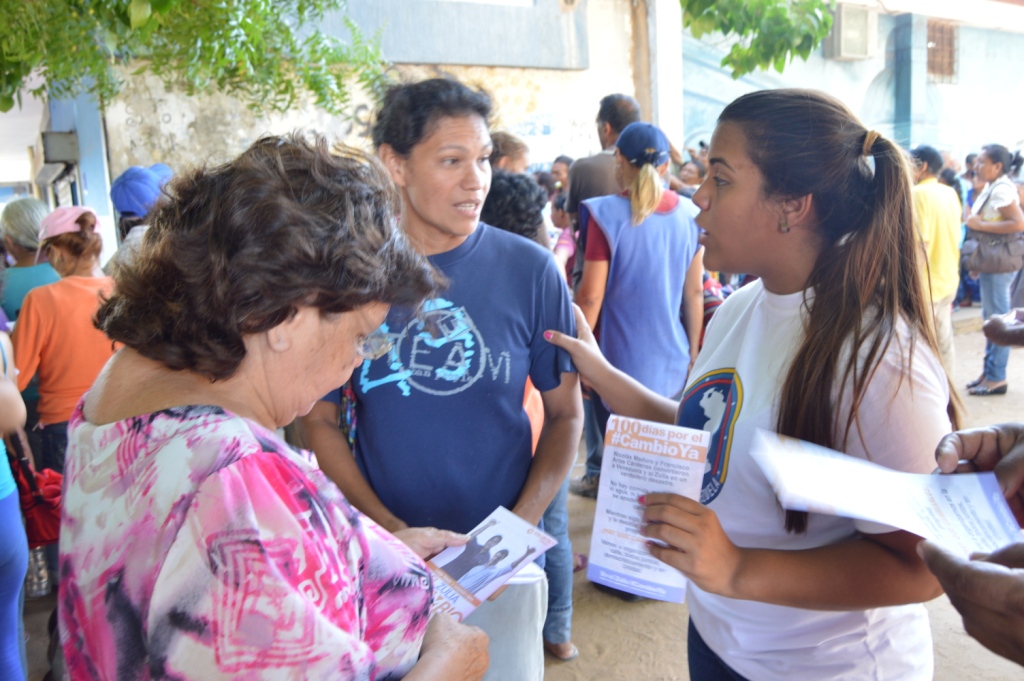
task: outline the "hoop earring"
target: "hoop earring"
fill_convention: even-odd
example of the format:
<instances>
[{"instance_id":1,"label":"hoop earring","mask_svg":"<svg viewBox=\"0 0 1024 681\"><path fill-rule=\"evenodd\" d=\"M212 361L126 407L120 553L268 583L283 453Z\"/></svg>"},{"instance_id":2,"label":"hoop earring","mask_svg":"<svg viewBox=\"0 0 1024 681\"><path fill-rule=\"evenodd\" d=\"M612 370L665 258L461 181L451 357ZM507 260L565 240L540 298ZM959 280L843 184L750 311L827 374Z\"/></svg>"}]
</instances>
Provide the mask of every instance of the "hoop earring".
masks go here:
<instances>
[{"instance_id":1,"label":"hoop earring","mask_svg":"<svg viewBox=\"0 0 1024 681\"><path fill-rule=\"evenodd\" d=\"M780 223L779 227L779 231L783 233L788 233L790 232L790 228L787 221L784 220Z\"/></svg>"}]
</instances>

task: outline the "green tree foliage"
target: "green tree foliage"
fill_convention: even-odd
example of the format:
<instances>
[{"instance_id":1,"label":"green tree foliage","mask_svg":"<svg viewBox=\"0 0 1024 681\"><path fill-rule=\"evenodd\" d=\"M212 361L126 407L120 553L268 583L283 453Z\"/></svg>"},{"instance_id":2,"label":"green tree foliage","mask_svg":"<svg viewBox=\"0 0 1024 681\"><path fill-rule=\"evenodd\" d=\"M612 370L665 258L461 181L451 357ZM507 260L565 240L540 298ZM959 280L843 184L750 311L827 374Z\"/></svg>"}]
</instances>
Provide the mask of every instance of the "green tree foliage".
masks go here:
<instances>
[{"instance_id":1,"label":"green tree foliage","mask_svg":"<svg viewBox=\"0 0 1024 681\"><path fill-rule=\"evenodd\" d=\"M128 65L134 75L149 71L190 94L212 90L234 94L258 111L284 111L302 97L310 95L317 105L333 113L343 113L350 100L350 86L356 82L376 92L384 80L378 35L368 39L349 20L347 42L317 31L327 12L344 9L345 0L0 0L0 111L11 110L29 80L38 74L43 82L31 90L32 94L63 98L90 91L103 105L117 95L122 85L119 66Z\"/></svg>"},{"instance_id":2,"label":"green tree foliage","mask_svg":"<svg viewBox=\"0 0 1024 681\"><path fill-rule=\"evenodd\" d=\"M733 37L739 39L720 63L731 71L734 79L760 68L774 67L780 74L790 60L798 56L805 60L829 33L833 24L829 0L680 0L684 11L684 24L696 39L708 33L719 32L728 38Z\"/></svg>"}]
</instances>

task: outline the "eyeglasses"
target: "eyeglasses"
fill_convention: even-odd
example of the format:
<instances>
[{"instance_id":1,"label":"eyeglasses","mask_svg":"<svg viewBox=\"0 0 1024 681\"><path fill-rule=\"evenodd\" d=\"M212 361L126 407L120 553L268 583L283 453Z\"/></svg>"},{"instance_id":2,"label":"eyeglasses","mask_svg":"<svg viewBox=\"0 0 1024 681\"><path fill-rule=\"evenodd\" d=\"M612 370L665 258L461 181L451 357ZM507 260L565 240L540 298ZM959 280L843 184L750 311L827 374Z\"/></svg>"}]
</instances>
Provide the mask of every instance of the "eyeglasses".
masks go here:
<instances>
[{"instance_id":1,"label":"eyeglasses","mask_svg":"<svg viewBox=\"0 0 1024 681\"><path fill-rule=\"evenodd\" d=\"M370 334L361 337L357 340L356 347L357 354L363 358L372 361L381 358L393 348L393 342L384 331L379 328Z\"/></svg>"}]
</instances>

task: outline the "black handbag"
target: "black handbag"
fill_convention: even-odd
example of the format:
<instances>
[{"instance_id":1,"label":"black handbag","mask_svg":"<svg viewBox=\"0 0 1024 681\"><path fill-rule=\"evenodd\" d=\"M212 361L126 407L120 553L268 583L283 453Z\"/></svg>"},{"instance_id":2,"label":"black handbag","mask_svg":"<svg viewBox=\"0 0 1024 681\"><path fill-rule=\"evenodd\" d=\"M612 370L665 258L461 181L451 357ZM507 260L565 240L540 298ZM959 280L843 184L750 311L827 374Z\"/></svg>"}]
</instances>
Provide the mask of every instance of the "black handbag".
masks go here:
<instances>
[{"instance_id":1,"label":"black handbag","mask_svg":"<svg viewBox=\"0 0 1024 681\"><path fill-rule=\"evenodd\" d=\"M1024 233L997 234L968 229L961 251L961 265L970 272L993 274L1015 272L1024 268ZM980 215L991 196L991 192L976 214Z\"/></svg>"}]
</instances>

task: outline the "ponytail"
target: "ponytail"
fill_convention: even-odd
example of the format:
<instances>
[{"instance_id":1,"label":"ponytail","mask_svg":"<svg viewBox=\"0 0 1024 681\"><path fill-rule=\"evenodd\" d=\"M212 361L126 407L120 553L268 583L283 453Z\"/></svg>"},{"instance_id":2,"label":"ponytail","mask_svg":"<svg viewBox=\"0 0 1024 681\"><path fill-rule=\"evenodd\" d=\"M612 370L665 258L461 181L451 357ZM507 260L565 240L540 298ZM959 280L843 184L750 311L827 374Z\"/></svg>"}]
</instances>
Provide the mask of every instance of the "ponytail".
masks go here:
<instances>
[{"instance_id":1,"label":"ponytail","mask_svg":"<svg viewBox=\"0 0 1024 681\"><path fill-rule=\"evenodd\" d=\"M822 93L803 90L774 90L746 94L728 106L719 120L740 123L747 137L747 149L764 178L767 196L799 197L813 195L824 246L807 283L815 297L807 312L804 338L790 366L779 399L777 432L841 451L846 449L854 426L863 433L859 412L868 386L896 335L901 319L911 328L910 344L904 355L912 361L915 343L920 341L939 356L928 294L921 276L921 255L913 220L910 170L905 155L892 141L864 128L843 104ZM807 513L787 510L785 524L787 532L806 532ZM955 429L960 423L960 404L947 375L951 398L946 408ZM901 367L904 378L910 375L909 363ZM849 402L842 398L846 389L852 393Z\"/></svg>"},{"instance_id":2,"label":"ponytail","mask_svg":"<svg viewBox=\"0 0 1024 681\"><path fill-rule=\"evenodd\" d=\"M64 233L44 240L41 245L43 250L53 247L59 248L75 259L90 258L99 258L102 251L102 237L95 231L96 225L95 219L89 214L84 214L76 220L80 231Z\"/></svg>"},{"instance_id":3,"label":"ponytail","mask_svg":"<svg viewBox=\"0 0 1024 681\"><path fill-rule=\"evenodd\" d=\"M653 164L645 162L638 170L629 188L632 222L634 226L638 225L648 218L656 209L662 198L663 188L661 178Z\"/></svg>"}]
</instances>

